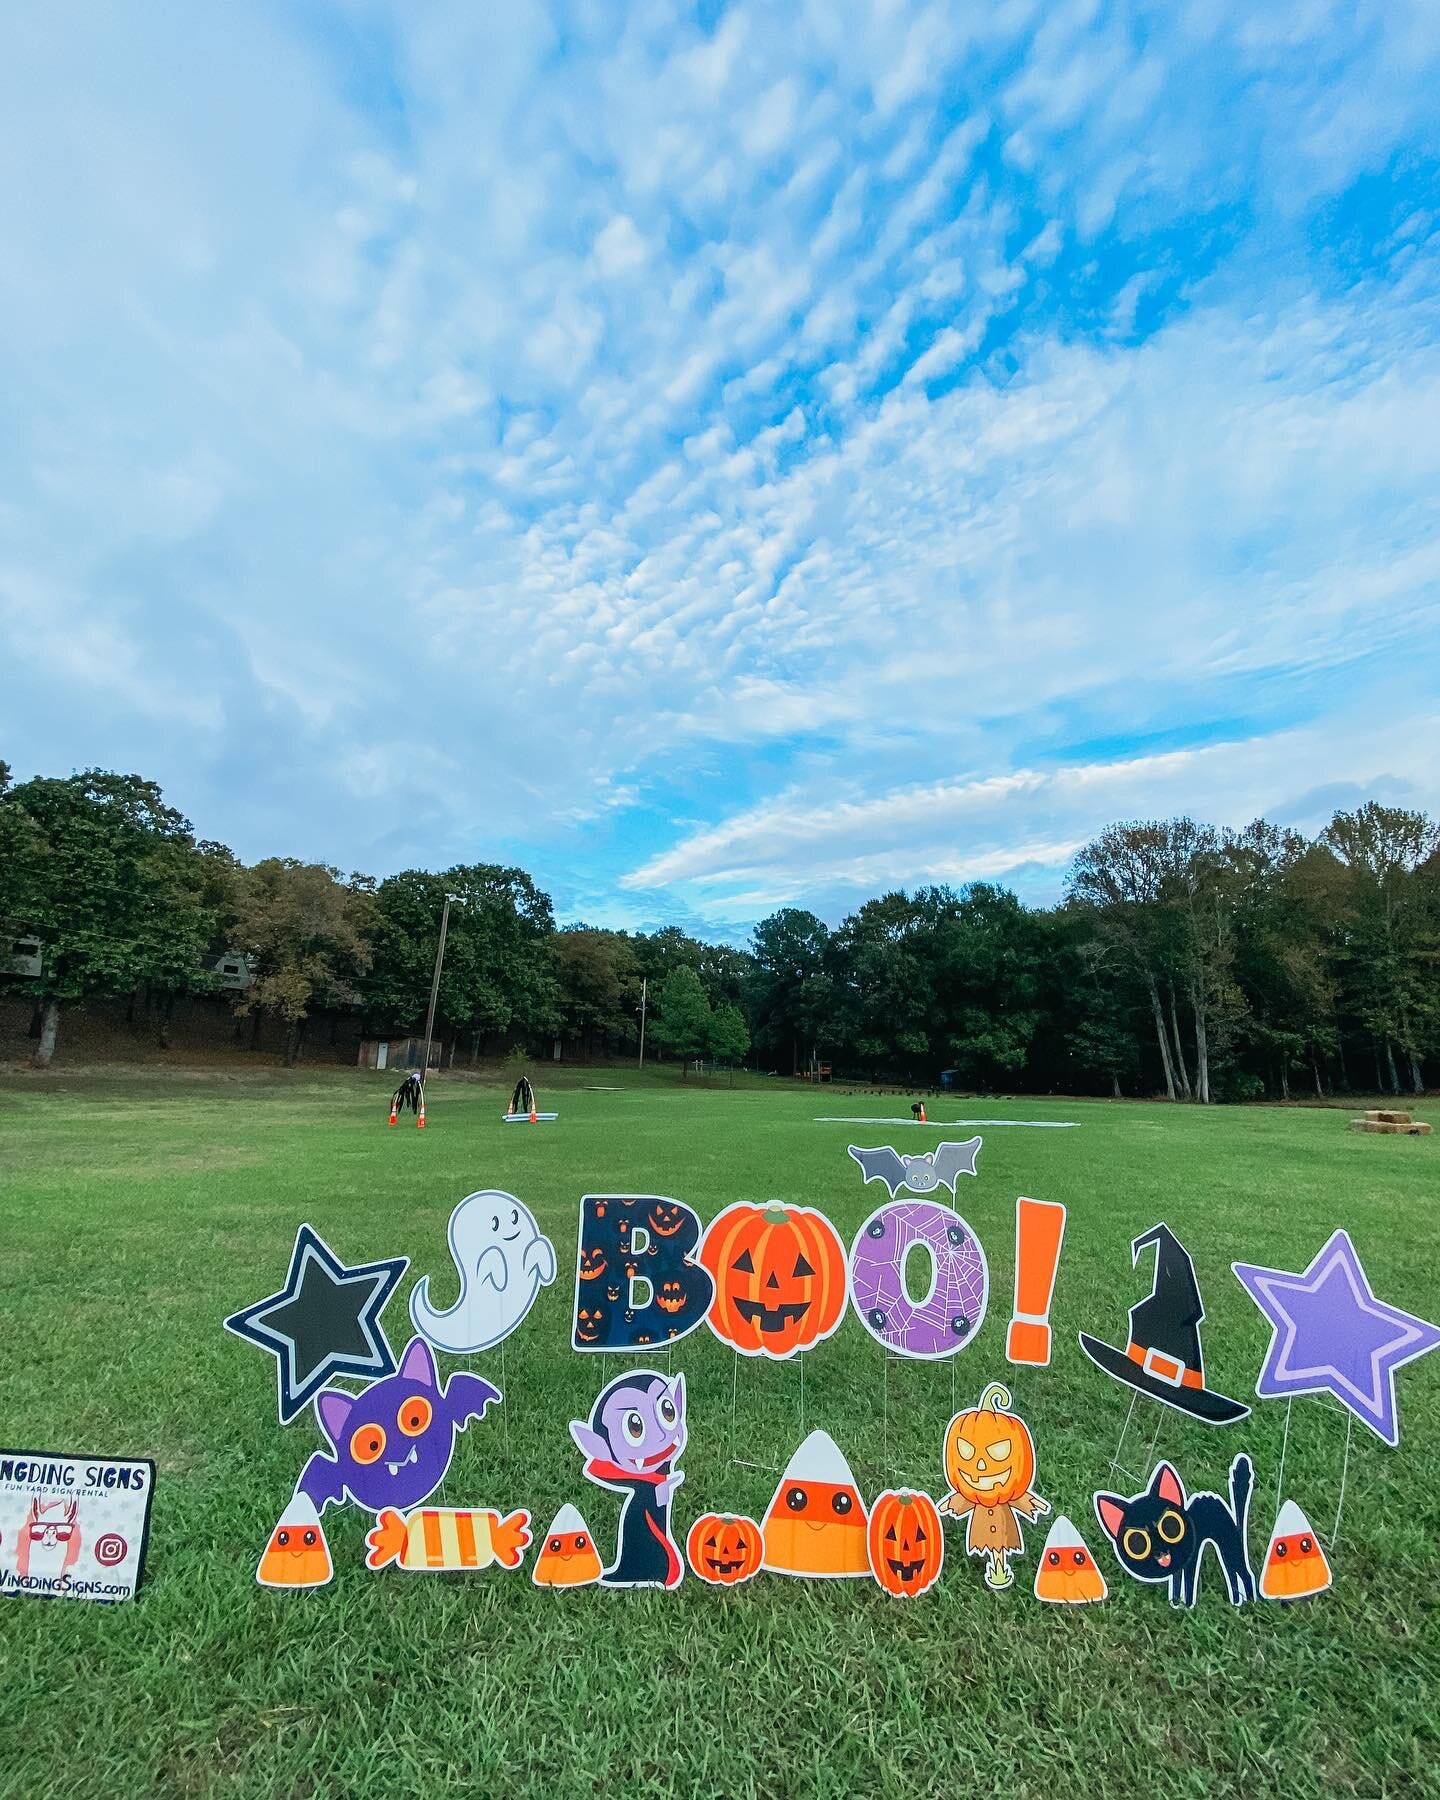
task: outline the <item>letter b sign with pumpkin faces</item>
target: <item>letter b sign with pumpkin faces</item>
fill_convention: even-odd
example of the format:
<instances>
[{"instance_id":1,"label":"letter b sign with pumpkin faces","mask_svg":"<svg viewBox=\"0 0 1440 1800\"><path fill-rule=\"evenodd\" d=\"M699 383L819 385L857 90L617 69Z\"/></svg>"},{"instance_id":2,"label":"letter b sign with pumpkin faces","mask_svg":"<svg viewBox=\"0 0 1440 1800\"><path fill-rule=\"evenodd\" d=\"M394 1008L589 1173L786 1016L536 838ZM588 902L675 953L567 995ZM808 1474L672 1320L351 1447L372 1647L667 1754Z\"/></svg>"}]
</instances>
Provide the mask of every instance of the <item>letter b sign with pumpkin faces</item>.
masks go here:
<instances>
[{"instance_id":1,"label":"letter b sign with pumpkin faces","mask_svg":"<svg viewBox=\"0 0 1440 1800\"><path fill-rule=\"evenodd\" d=\"M576 1350L625 1352L673 1342L695 1329L705 1317L715 1293L710 1275L692 1258L702 1230L698 1215L683 1203L659 1196L587 1195L581 1200L572 1342Z\"/></svg>"},{"instance_id":2,"label":"letter b sign with pumpkin faces","mask_svg":"<svg viewBox=\"0 0 1440 1800\"><path fill-rule=\"evenodd\" d=\"M733 1203L709 1224L698 1256L715 1289L708 1319L716 1335L743 1355L783 1360L814 1346L836 1331L848 1300L846 1250L833 1225L819 1212L808 1208Z\"/></svg>"}]
</instances>

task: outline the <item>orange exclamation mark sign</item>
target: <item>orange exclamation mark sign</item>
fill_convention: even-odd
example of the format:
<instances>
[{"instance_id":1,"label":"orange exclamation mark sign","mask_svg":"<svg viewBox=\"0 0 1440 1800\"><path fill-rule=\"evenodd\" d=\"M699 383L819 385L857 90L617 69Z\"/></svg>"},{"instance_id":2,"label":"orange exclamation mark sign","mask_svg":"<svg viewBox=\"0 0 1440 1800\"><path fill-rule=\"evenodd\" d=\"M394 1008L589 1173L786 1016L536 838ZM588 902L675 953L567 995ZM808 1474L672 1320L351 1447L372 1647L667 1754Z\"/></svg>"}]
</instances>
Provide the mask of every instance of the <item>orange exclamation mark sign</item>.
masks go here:
<instances>
[{"instance_id":1,"label":"orange exclamation mark sign","mask_svg":"<svg viewBox=\"0 0 1440 1800\"><path fill-rule=\"evenodd\" d=\"M1065 1205L1022 1197L1016 1201L1016 1237L1017 1247L1013 1314L1008 1331L1006 1355L1011 1364L1048 1366L1051 1353L1050 1311L1066 1219Z\"/></svg>"}]
</instances>

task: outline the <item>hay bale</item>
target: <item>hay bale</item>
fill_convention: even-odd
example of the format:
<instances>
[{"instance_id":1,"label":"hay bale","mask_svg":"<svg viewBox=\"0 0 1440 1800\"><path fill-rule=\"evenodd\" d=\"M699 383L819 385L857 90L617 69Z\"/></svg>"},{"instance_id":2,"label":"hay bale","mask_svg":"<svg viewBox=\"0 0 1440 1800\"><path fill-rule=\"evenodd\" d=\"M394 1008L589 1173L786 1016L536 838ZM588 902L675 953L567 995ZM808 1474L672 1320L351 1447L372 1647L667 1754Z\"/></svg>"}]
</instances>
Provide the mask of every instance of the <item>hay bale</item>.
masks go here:
<instances>
[{"instance_id":1,"label":"hay bale","mask_svg":"<svg viewBox=\"0 0 1440 1800\"><path fill-rule=\"evenodd\" d=\"M1381 1123L1407 1125L1412 1122L1412 1115L1407 1111L1380 1109L1366 1111L1365 1117L1370 1120Z\"/></svg>"},{"instance_id":2,"label":"hay bale","mask_svg":"<svg viewBox=\"0 0 1440 1800\"><path fill-rule=\"evenodd\" d=\"M1377 1119L1372 1116L1351 1120L1350 1129L1354 1131L1373 1134L1422 1136L1431 1134L1432 1128L1428 1123L1421 1122Z\"/></svg>"}]
</instances>

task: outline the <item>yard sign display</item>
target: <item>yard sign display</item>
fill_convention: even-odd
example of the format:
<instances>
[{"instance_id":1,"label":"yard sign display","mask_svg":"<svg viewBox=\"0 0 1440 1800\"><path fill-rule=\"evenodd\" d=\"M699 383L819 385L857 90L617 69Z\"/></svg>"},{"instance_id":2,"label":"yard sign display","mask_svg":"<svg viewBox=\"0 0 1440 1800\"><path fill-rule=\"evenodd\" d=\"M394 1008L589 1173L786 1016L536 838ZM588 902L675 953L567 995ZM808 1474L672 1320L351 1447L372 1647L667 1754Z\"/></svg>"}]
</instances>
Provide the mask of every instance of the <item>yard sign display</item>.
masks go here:
<instances>
[{"instance_id":1,"label":"yard sign display","mask_svg":"<svg viewBox=\"0 0 1440 1800\"><path fill-rule=\"evenodd\" d=\"M869 1577L887 1599L919 1600L940 1585L950 1547L982 1562L983 1588L1015 1605L1013 1561L1052 1506L1037 1491L1035 1441L1001 1381L952 1417L932 1470L945 1488L877 1482L869 1503L852 1465L827 1429L811 1428L790 1456L762 1518L703 1506L676 1520L688 1431L686 1375L670 1366L670 1351L704 1324L733 1355L732 1414L743 1358L798 1363L804 1429L804 1358L841 1330L848 1310L888 1359L934 1364L972 1348L986 1325L991 1269L976 1230L937 1192L975 1175L979 1137L919 1156L851 1146L849 1157L889 1192L846 1242L823 1210L779 1200L734 1200L706 1224L689 1204L665 1195L590 1193L581 1198L567 1333L573 1351L664 1358L665 1367L623 1367L568 1429L582 1460L575 1474L610 1496L598 1541L571 1498L537 1540L528 1506L441 1503L460 1435L502 1403L501 1389L471 1370L441 1371L436 1351L461 1358L500 1350L557 1276L554 1248L527 1205L504 1189L478 1188L454 1206L447 1236L454 1281L414 1283L406 1303L416 1332L396 1359L379 1322L410 1261L404 1256L346 1265L308 1224L299 1227L284 1283L266 1299L231 1313L224 1326L275 1355L281 1422L312 1411L322 1442L302 1467L254 1572L259 1586L290 1594L329 1586L335 1574L324 1510L351 1505L370 1515L364 1559L370 1568L452 1575L529 1567L531 1587L675 1590L688 1570L708 1589L747 1586L763 1574L818 1582ZM1133 1582L1164 1588L1175 1608L1194 1608L1209 1565L1232 1603L1309 1600L1331 1587L1332 1563L1306 1513L1276 1485L1274 1521L1257 1581L1249 1538L1255 1467L1246 1452L1232 1458L1227 1492L1190 1492L1173 1461L1094 1491L1090 1505L1111 1560ZM1336 1231L1301 1275L1236 1261L1233 1270L1273 1328L1257 1391L1263 1400L1329 1391L1390 1446L1400 1438L1393 1371L1440 1344L1440 1329L1375 1297L1346 1232ZM0 1591L111 1599L133 1594L144 1558L153 1464L5 1451L0 1454ZM1083 1355L1122 1388L1208 1425L1239 1424L1251 1410L1208 1380L1199 1332L1205 1313L1193 1258L1162 1222L1132 1239L1132 1263L1155 1251L1152 1291L1132 1305L1123 1342L1080 1332ZM1014 1311L991 1355L1042 1372L1052 1360L1051 1313L1067 1219L1063 1204L1021 1196L1015 1203ZM1031 1587L1036 1602L1087 1607L1107 1598L1106 1578L1073 1520L1062 1512L1049 1525Z\"/></svg>"}]
</instances>

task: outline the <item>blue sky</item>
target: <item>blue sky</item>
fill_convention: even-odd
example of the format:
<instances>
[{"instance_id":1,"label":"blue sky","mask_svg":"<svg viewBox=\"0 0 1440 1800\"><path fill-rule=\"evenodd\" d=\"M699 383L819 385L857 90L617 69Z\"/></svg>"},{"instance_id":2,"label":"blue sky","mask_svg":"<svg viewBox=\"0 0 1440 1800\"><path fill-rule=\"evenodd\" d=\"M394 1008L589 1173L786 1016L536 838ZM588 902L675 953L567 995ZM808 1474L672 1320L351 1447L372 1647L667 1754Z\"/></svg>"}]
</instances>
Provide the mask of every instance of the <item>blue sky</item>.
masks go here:
<instances>
[{"instance_id":1,"label":"blue sky","mask_svg":"<svg viewBox=\"0 0 1440 1800\"><path fill-rule=\"evenodd\" d=\"M463 860L520 861L553 893L561 917L732 935L783 903L831 917L887 886L987 878L1051 899L1075 848L1111 819L1186 812L1237 825L1260 813L1310 830L1363 796L1440 809L1440 11L1421 0L1064 4L549 5L79 6L17 12L0 81L0 750L21 776L98 764L153 774L199 827L248 857L288 853L374 872Z\"/></svg>"}]
</instances>

